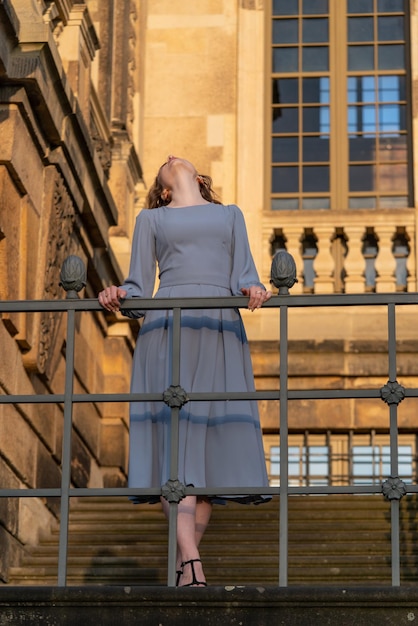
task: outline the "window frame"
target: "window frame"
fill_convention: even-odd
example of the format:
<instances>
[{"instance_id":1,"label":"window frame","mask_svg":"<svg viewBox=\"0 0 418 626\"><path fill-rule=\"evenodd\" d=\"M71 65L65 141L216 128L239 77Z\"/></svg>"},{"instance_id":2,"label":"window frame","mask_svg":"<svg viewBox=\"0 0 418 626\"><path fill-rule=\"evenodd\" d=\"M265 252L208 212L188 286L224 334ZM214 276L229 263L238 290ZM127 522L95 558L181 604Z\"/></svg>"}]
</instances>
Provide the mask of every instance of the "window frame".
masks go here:
<instances>
[{"instance_id":1,"label":"window frame","mask_svg":"<svg viewBox=\"0 0 418 626\"><path fill-rule=\"evenodd\" d=\"M301 71L281 73L273 72L272 60L274 47L281 47L273 42L273 0L269 3L266 12L267 24L266 71L266 143L265 154L267 162L265 186L267 192L265 205L268 213L303 211L311 211L319 208L336 211L359 210L407 209L414 207L411 92L410 23L409 0L405 0L404 18L405 24L405 68L397 70L348 70L348 23L347 2L342 0L329 0L329 67L327 72L305 72ZM406 125L404 134L406 138L405 159L399 159L399 171L406 169L405 194L395 189L391 191L379 187L377 167L383 174L385 165L378 152L375 160L367 162L376 170L373 174L376 181L373 189L365 191L350 191L350 162L353 171L357 163L350 160L349 149L348 108L348 78L354 76L374 76L376 84L376 99L373 103L377 110L387 103L379 99L378 76L405 76L405 91ZM301 179L305 168L325 165L326 161L308 162L302 155L303 140L314 135L302 132L302 114L307 102L302 101L301 86L304 78L320 78L324 76L329 77L329 108L330 114L329 155L329 192L304 190ZM284 108L297 108L299 123L297 132L285 134L275 134L272 127L273 91L273 80L280 79L294 79L298 80L299 94L296 103L283 103ZM280 139L296 139L298 143L297 161L273 162L273 137ZM279 181L280 171L285 166L296 169L291 174L298 177L298 191L273 192L273 173L275 165ZM302 0L299 0L299 14L281 17L277 19L298 19L300 32L305 16L302 12ZM373 0L375 31L380 16L393 17L400 12L377 14L377 0ZM376 34L372 44L375 48L384 42L377 41ZM300 51L304 45L300 37L296 45ZM313 13L311 18L323 16ZM408 198L403 205L402 197ZM399 100L399 106L405 104Z\"/></svg>"}]
</instances>

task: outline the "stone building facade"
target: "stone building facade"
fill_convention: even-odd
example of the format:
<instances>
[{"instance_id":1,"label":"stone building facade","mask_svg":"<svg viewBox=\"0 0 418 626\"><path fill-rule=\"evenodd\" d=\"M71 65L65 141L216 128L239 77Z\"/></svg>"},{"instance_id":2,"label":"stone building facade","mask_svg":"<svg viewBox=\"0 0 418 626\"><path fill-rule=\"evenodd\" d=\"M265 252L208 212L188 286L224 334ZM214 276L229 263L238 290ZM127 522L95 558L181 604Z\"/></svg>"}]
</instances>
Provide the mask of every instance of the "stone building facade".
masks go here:
<instances>
[{"instance_id":1,"label":"stone building facade","mask_svg":"<svg viewBox=\"0 0 418 626\"><path fill-rule=\"evenodd\" d=\"M301 0L35 0L0 0L0 300L64 298L58 279L62 262L70 253L80 256L88 269L84 297L93 298L105 284L120 283L127 273L133 224L157 169L169 153L189 158L202 173L210 174L223 203L237 203L245 214L251 247L263 282L269 283L272 252L283 246L295 257L299 281L291 291L300 293L416 291L416 240L415 169L409 165L409 196L406 205L384 208L381 197L403 197L396 174L404 166L399 148L391 163L392 183L383 174L377 205L369 209L372 192L350 194L349 182L338 174L350 137L334 143L330 153L331 192L306 194L301 187L286 194L271 182L295 173L272 158L272 141L288 140L286 129L271 131L271 113L286 116L292 107L275 99L274 84L289 79L279 60L288 54L285 43L304 54L304 42L282 40L281 25L303 29L304 19L329 20L329 42L320 48L338 48L339 34L350 47L340 8L343 4L356 20L363 16L344 0L313 0L311 15ZM295 389L381 386L387 381L386 320L378 306L366 314L358 308L333 311L293 310L290 317L290 385ZM65 358L65 322L60 313L1 314L0 327L0 393L62 393ZM386 408L364 399L328 403L298 401L289 405L289 426L297 466L304 466L309 449L316 450L325 465L331 449L348 459L354 439L358 448L384 450L388 426ZM0 406L0 474L2 486L47 487L59 485L63 415L61 406ZM75 486L124 485L126 477L128 431L127 406L86 404L75 406L72 477ZM77 326L75 392L128 391L130 360L138 326L119 317L82 313ZM28 499L0 501L0 578L7 580L7 569L25 543L36 543L39 532L57 516L57 503ZM407 93L409 164L416 151L416 1L372 1L366 19L404 19L408 56ZM278 312L270 310L244 317L252 347L257 389L278 389ZM408 309L398 318L399 376L403 385L417 387L415 311ZM272 472L279 441L277 402L260 402L267 454ZM416 404L412 398L401 405L400 426L415 464ZM346 123L336 85L331 90L331 129ZM338 75L334 67L316 72L321 79ZM289 80L305 80L303 68L296 68ZM292 168L313 165L289 156ZM290 210L296 201L312 203L307 209ZM272 47L278 59L276 68L271 60ZM373 167L385 171L376 156ZM295 131L290 139L306 140Z\"/></svg>"},{"instance_id":2,"label":"stone building facade","mask_svg":"<svg viewBox=\"0 0 418 626\"><path fill-rule=\"evenodd\" d=\"M104 285L123 281L134 217L139 210L144 185L140 160L139 121L141 109L140 74L140 2L103 1L86 3L63 0L48 2L33 0L7 0L0 3L0 114L1 118L0 179L0 296L1 300L52 299L66 297L58 282L62 263L69 254L79 255L89 271L84 297L94 297ZM65 318L61 313L3 314L0 326L0 384L2 393L63 393L65 354ZM60 464L64 407L57 405L3 405L0 411L1 449L1 482L4 487L57 487L60 483ZM128 427L126 406L88 404L75 406L74 417L72 479L75 486L125 485ZM75 389L79 392L129 389L130 363L136 328L105 317L80 314L77 324L75 367ZM39 532L49 524L59 510L57 502L21 498L1 501L1 577L6 581L8 565L15 560L21 545L36 541Z\"/></svg>"}]
</instances>

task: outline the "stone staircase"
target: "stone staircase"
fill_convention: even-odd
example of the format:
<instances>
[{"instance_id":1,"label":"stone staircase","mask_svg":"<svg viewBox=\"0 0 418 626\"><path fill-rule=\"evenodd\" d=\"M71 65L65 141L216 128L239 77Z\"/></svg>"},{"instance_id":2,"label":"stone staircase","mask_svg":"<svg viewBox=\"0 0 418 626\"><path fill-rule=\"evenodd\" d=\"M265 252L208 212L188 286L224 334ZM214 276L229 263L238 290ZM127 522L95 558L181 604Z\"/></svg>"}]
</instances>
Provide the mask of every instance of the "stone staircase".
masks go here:
<instances>
[{"instance_id":1,"label":"stone staircase","mask_svg":"<svg viewBox=\"0 0 418 626\"><path fill-rule=\"evenodd\" d=\"M299 496L289 498L289 585L329 586L368 585L390 585L390 505L380 496ZM67 581L69 586L96 585L164 586L166 582L167 552L167 523L159 506L144 505L134 506L127 499L109 498L82 498L72 502L70 516ZM248 506L231 503L226 506L215 506L211 523L201 546L201 554L209 584L225 586L269 586L278 584L279 554L279 502L276 497L270 503L257 506ZM38 546L27 548L19 566L10 571L9 585L56 586L59 525L50 533L44 533ZM402 584L417 582L418 577L418 500L409 495L401 500L401 530Z\"/></svg>"}]
</instances>

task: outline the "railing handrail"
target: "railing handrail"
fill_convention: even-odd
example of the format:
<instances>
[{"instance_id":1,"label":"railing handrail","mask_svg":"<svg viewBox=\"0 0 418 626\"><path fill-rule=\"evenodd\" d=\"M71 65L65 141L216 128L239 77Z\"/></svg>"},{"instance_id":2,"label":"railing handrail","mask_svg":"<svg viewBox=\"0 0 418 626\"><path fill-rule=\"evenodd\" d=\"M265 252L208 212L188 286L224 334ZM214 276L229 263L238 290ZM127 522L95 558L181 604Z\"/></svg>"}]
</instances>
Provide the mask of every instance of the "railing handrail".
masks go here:
<instances>
[{"instance_id":1,"label":"railing handrail","mask_svg":"<svg viewBox=\"0 0 418 626\"><path fill-rule=\"evenodd\" d=\"M279 308L284 306L292 308L306 307L311 308L326 306L364 306L377 305L384 306L389 304L402 305L411 305L418 304L418 292L402 292L399 293L329 294L283 295L273 295L270 300L263 304L263 308ZM158 310L179 308L184 309L195 309L206 308L210 309L229 308L247 308L248 298L243 296L225 296L227 297L195 298L135 298L125 299L121 305L121 310ZM12 300L0 300L0 313L25 312L64 312L69 310L80 311L104 311L96 298L70 298L66 299Z\"/></svg>"}]
</instances>

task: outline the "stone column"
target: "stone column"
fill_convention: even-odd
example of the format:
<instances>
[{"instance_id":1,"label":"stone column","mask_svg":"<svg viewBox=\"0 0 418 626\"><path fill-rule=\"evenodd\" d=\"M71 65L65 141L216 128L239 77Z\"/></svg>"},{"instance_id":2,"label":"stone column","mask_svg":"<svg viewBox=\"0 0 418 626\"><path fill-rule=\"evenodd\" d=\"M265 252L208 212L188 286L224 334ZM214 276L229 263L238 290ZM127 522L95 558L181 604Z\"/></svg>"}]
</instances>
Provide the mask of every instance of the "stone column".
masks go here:
<instances>
[{"instance_id":1,"label":"stone column","mask_svg":"<svg viewBox=\"0 0 418 626\"><path fill-rule=\"evenodd\" d=\"M303 234L302 230L298 227L287 227L285 231L287 251L291 254L294 259L296 266L298 282L292 287L291 293L296 295L303 293L303 260L301 252L301 238Z\"/></svg>"},{"instance_id":2,"label":"stone column","mask_svg":"<svg viewBox=\"0 0 418 626\"><path fill-rule=\"evenodd\" d=\"M334 260L332 256L331 245L331 238L334 232L333 227L324 225L322 225L315 228L315 233L317 240L318 253L314 262L314 267L316 275L315 280L315 293L334 293L334 279L333 275L334 271Z\"/></svg>"},{"instance_id":3,"label":"stone column","mask_svg":"<svg viewBox=\"0 0 418 626\"><path fill-rule=\"evenodd\" d=\"M389 292L394 292L396 289L396 278L395 273L396 265L392 250L393 242L394 228L392 224L380 224L376 229L376 231L378 238L378 253L375 266L377 274L376 281L376 292L384 293Z\"/></svg>"},{"instance_id":4,"label":"stone column","mask_svg":"<svg viewBox=\"0 0 418 626\"><path fill-rule=\"evenodd\" d=\"M344 266L346 271L345 284L345 289L346 293L363 293L365 290L365 279L364 275L365 267L365 260L362 251L362 247L363 243L362 239L364 232L364 226L360 225L349 224L343 228L348 238L348 253L346 257Z\"/></svg>"}]
</instances>

